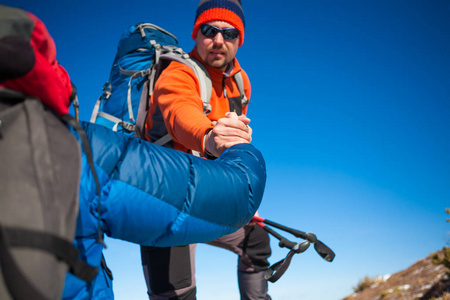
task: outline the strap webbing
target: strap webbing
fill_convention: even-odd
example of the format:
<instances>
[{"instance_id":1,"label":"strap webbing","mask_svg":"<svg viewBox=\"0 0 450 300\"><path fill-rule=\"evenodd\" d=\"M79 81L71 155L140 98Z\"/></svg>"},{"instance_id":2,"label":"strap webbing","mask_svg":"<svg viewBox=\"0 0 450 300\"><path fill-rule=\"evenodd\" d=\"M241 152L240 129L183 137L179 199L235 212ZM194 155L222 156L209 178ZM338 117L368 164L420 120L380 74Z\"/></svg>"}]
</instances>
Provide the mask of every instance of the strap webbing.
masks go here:
<instances>
[{"instance_id":1,"label":"strap webbing","mask_svg":"<svg viewBox=\"0 0 450 300\"><path fill-rule=\"evenodd\" d=\"M148 70L133 72L135 71L130 71L135 73L131 76L128 83L127 100L128 106L129 118L130 122L134 122L135 121L132 107L131 94L131 84L133 80L134 79L140 77L144 77L149 74L150 70L151 69L146 69ZM120 71L121 73L130 75L129 70L128 72L122 69L120 69Z\"/></svg>"},{"instance_id":2,"label":"strap webbing","mask_svg":"<svg viewBox=\"0 0 450 300\"><path fill-rule=\"evenodd\" d=\"M167 133L167 134L155 141L154 144L162 146L168 143L168 142L172 141L172 137Z\"/></svg>"},{"instance_id":3,"label":"strap webbing","mask_svg":"<svg viewBox=\"0 0 450 300\"><path fill-rule=\"evenodd\" d=\"M199 82L201 90L201 97L204 107L204 113L206 114L211 111L211 107L210 103L212 91L212 83L207 70L202 64L193 58L187 57L185 60L194 72Z\"/></svg>"},{"instance_id":4,"label":"strap webbing","mask_svg":"<svg viewBox=\"0 0 450 300\"><path fill-rule=\"evenodd\" d=\"M101 117L115 123L112 130L116 132L117 132L118 125L119 126L120 126L124 129L130 131L128 132L133 132L135 129L135 125L124 121L112 115L108 114L104 112L98 112L97 116Z\"/></svg>"},{"instance_id":5,"label":"strap webbing","mask_svg":"<svg viewBox=\"0 0 450 300\"><path fill-rule=\"evenodd\" d=\"M20 228L2 227L3 234L3 238L6 239L10 247L19 247L34 248L46 251L55 254L58 258L67 262L70 268L69 271L76 276L81 279L88 282L92 280L99 270L78 259L78 251L72 243L67 241L64 239L52 234L33 230L29 230Z\"/></svg>"},{"instance_id":6,"label":"strap webbing","mask_svg":"<svg viewBox=\"0 0 450 300\"><path fill-rule=\"evenodd\" d=\"M2 270L4 280L8 289L10 294L16 299L26 299L47 300L29 281L24 275L17 264L15 262L13 257L9 250L6 239L3 232L3 228L1 228L0 233L0 266Z\"/></svg>"},{"instance_id":7,"label":"strap webbing","mask_svg":"<svg viewBox=\"0 0 450 300\"><path fill-rule=\"evenodd\" d=\"M106 249L106 247L103 241L101 226L100 222L101 208L101 192L99 180L95 169L94 164L91 147L85 131L81 127L77 120L73 118L70 114L60 115L61 119L72 127L78 134L81 140L81 143L86 156L86 158L93 176L96 184L98 199L98 205L97 209L98 215L97 220L98 218L98 237L97 242L101 243Z\"/></svg>"},{"instance_id":8,"label":"strap webbing","mask_svg":"<svg viewBox=\"0 0 450 300\"><path fill-rule=\"evenodd\" d=\"M90 282L96 275L99 270L78 259L78 252L73 244L55 235L48 233L25 229L8 227L0 225L0 259L3 276L10 293L16 299L30 299L43 300L47 299L36 289L23 273L10 252L10 248L17 247L36 248L54 254L59 259L61 259L68 263L70 272L84 281Z\"/></svg>"},{"instance_id":9,"label":"strap webbing","mask_svg":"<svg viewBox=\"0 0 450 300\"><path fill-rule=\"evenodd\" d=\"M112 88L111 87L111 83L110 85L108 81L104 86L103 88L104 92L97 100L92 113L91 116L90 122L92 123L96 123L95 122L99 113L100 106L103 98L104 99L108 100L111 95Z\"/></svg>"},{"instance_id":10,"label":"strap webbing","mask_svg":"<svg viewBox=\"0 0 450 300\"><path fill-rule=\"evenodd\" d=\"M240 92L241 98L241 104L244 105L248 104L248 100L245 94L244 88L244 84L243 79L241 72L238 72L233 76Z\"/></svg>"},{"instance_id":11,"label":"strap webbing","mask_svg":"<svg viewBox=\"0 0 450 300\"><path fill-rule=\"evenodd\" d=\"M265 275L265 279L273 283L277 281L286 271L290 264L293 255L297 253L293 250L292 250L287 254L286 258L270 266Z\"/></svg>"}]
</instances>

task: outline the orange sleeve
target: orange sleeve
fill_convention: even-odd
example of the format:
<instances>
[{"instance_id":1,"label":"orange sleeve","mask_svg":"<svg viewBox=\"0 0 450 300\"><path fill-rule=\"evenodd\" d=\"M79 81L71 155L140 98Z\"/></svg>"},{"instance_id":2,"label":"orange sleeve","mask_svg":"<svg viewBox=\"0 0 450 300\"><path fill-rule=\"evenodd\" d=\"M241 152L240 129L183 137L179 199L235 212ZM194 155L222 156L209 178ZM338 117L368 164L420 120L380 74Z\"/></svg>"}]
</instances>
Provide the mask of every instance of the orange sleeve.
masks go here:
<instances>
[{"instance_id":1,"label":"orange sleeve","mask_svg":"<svg viewBox=\"0 0 450 300\"><path fill-rule=\"evenodd\" d=\"M210 120L203 113L203 104L200 95L200 88L199 83L194 73L189 67L177 62L173 62L169 66L161 75L157 81L153 95L153 102L160 107L163 118L169 134L171 135L175 142L180 144L189 149L195 150L204 153L203 142L204 136L207 130L213 127Z\"/></svg>"}]
</instances>

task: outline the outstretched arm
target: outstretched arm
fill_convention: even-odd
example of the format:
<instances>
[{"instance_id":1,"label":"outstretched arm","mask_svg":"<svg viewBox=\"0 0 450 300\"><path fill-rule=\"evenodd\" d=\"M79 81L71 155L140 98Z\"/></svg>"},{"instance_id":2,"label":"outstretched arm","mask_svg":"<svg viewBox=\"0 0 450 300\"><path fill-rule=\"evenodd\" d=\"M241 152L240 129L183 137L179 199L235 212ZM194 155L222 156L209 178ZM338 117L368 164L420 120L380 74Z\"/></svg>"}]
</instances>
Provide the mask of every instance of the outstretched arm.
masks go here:
<instances>
[{"instance_id":1,"label":"outstretched arm","mask_svg":"<svg viewBox=\"0 0 450 300\"><path fill-rule=\"evenodd\" d=\"M85 123L83 124L91 143L95 164L99 167L98 172L102 182L101 216L103 229L109 236L144 245L170 246L209 241L234 231L248 223L256 212L262 200L266 177L264 160L259 151L249 144L239 144L228 149L215 161L206 160L115 133L103 127ZM90 207L97 206L96 201L92 200ZM89 209L95 215L96 209ZM97 219L93 214L92 219Z\"/></svg>"}]
</instances>

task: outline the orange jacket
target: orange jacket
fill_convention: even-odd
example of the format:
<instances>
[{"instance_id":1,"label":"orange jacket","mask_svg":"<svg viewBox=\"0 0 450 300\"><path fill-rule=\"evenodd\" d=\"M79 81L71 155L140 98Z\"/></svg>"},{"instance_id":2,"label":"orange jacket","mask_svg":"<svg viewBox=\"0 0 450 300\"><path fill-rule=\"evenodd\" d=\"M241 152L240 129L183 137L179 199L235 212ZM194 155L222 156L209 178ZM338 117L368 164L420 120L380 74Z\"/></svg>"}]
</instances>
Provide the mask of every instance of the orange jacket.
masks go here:
<instances>
[{"instance_id":1,"label":"orange jacket","mask_svg":"<svg viewBox=\"0 0 450 300\"><path fill-rule=\"evenodd\" d=\"M226 112L230 112L230 104L224 93L224 87L228 98L239 97L239 90L232 76L238 72L242 72L244 83L244 89L247 99L250 99L251 87L247 74L242 70L237 60L234 58L234 68L228 76L222 71L205 65L212 81L211 112L205 116L203 112L203 103L201 99L199 82L191 68L179 62L172 62L162 73L158 79L152 96L150 110L146 119L145 130L147 140L158 139L166 133L159 130L163 122L174 142L174 148L186 152L190 149L204 154L205 149L203 143L205 133L212 128L211 122L224 117ZM197 60L202 62L195 49L188 54ZM242 114L247 114L247 104L242 107Z\"/></svg>"}]
</instances>

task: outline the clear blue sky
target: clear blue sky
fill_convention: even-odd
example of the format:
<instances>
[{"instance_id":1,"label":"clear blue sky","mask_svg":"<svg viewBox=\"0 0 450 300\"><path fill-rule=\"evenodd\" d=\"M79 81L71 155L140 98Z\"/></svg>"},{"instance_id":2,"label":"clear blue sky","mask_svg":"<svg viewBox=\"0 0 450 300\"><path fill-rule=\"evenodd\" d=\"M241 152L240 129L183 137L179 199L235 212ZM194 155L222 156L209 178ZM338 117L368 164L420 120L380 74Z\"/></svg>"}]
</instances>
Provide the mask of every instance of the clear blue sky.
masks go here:
<instances>
[{"instance_id":1,"label":"clear blue sky","mask_svg":"<svg viewBox=\"0 0 450 300\"><path fill-rule=\"evenodd\" d=\"M248 112L254 132L254 145L262 151L267 163L268 178L266 191L260 211L261 216L306 231L313 232L337 253L333 263L323 261L311 247L306 253L295 256L289 270L277 283L268 285L274 300L319 299L338 299L352 292L352 288L362 277L395 273L444 246L448 237L445 208L450 206L450 0L317 0L313 1L283 0L273 1L243 0L247 24L245 41L237 56L252 81L252 102ZM81 118L87 121L103 85L107 80L120 35L129 25L140 22L154 23L175 34L184 48L189 51L194 45L190 37L197 0L113 1L95 0L33 1L1 1L5 4L20 5L42 19L55 39L59 61L68 71L78 88L82 108ZM238 299L236 276L236 255L221 249L200 244L197 255L198 300ZM147 299L140 263L138 246L108 238L107 260L114 274L116 300ZM271 263L278 261L287 253L273 238Z\"/></svg>"}]
</instances>

